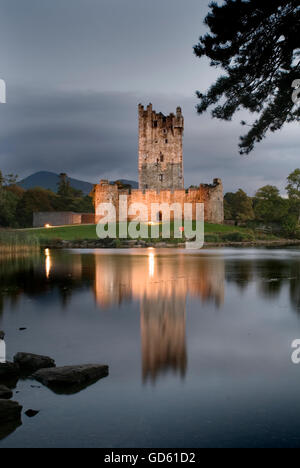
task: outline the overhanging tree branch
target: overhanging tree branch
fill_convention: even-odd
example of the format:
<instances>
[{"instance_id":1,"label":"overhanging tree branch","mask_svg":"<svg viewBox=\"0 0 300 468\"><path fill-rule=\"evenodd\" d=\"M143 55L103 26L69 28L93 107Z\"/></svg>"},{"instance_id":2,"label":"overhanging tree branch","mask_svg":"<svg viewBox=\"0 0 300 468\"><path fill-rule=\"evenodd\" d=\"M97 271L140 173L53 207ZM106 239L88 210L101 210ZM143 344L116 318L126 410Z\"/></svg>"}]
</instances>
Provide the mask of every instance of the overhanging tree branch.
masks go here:
<instances>
[{"instance_id":1,"label":"overhanging tree branch","mask_svg":"<svg viewBox=\"0 0 300 468\"><path fill-rule=\"evenodd\" d=\"M259 114L247 135L241 136L240 149L240 154L249 154L253 149L256 143L261 141L269 131L273 132L280 129L286 123L300 120L299 109L292 101L291 83L299 78L300 34L300 8L297 0L225 0L224 4L220 6L214 2L210 4L210 12L205 19L205 23L210 29L210 33L200 38L199 42L194 48L195 54L200 58L205 56L209 58L212 66L222 68L226 73L217 80L205 94L197 90L197 96L200 101L197 107L198 114L202 114L212 107L212 117L223 120L231 120L235 113L244 108L251 113Z\"/></svg>"}]
</instances>

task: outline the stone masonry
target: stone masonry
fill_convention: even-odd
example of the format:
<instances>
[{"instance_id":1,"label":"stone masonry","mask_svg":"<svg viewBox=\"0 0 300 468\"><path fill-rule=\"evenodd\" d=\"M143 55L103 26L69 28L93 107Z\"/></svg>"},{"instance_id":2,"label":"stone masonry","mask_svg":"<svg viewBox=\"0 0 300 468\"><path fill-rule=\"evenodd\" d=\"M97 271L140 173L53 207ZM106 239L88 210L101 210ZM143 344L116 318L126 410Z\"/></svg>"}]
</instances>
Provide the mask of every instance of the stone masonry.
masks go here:
<instances>
[{"instance_id":1,"label":"stone masonry","mask_svg":"<svg viewBox=\"0 0 300 468\"><path fill-rule=\"evenodd\" d=\"M117 217L119 217L119 203L121 195L127 195L128 207L135 203L142 203L148 207L149 218L143 221L151 221L151 207L153 203L170 205L176 203L180 204L184 213L184 203L191 203L193 207L193 216L195 220L196 203L204 203L205 221L211 223L222 224L224 220L224 206L223 187L221 179L217 178L210 184L203 184L188 190L184 190L183 161L183 148L182 144L184 127L184 120L180 107L177 108L177 112L166 117L162 114L154 112L150 103L146 111L143 106L139 104L139 189L122 189L116 184L111 184L106 180L101 180L99 184L94 186L93 195L95 210L95 222L98 223L101 219L98 208L101 203L113 203L116 209ZM161 210L157 214L157 220L161 219ZM175 218L171 212L171 219Z\"/></svg>"},{"instance_id":2,"label":"stone masonry","mask_svg":"<svg viewBox=\"0 0 300 468\"><path fill-rule=\"evenodd\" d=\"M175 190L184 188L183 167L183 144L184 120L180 106L177 109L176 114L171 114L166 117L161 113L157 114L152 108L152 103L145 109L140 103L139 108L139 188L143 190Z\"/></svg>"}]
</instances>

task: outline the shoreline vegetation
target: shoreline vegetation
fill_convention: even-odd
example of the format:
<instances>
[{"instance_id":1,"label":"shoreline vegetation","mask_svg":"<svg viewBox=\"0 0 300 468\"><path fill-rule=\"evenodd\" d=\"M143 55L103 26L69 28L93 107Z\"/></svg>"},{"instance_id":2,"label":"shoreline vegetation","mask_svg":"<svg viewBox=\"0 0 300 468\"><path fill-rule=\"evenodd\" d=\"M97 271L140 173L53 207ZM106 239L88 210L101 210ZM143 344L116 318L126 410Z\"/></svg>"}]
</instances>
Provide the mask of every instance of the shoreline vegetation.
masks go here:
<instances>
[{"instance_id":1,"label":"shoreline vegetation","mask_svg":"<svg viewBox=\"0 0 300 468\"><path fill-rule=\"evenodd\" d=\"M97 237L96 229L96 225L80 225L56 227L32 229L21 231L27 236L31 236L36 238L42 248L66 249L71 248L89 249L100 248L145 248L149 247L158 248L181 248L185 247L185 239L178 239L174 238L174 224L171 224L171 239L164 239L161 234L159 239L151 239L149 226L149 239L106 239L102 240ZM235 226L210 224L205 223L205 248L232 247L269 247L300 246L300 240L296 239L287 239L279 237L269 233L258 232L252 229ZM160 224L160 231L162 227Z\"/></svg>"},{"instance_id":2,"label":"shoreline vegetation","mask_svg":"<svg viewBox=\"0 0 300 468\"><path fill-rule=\"evenodd\" d=\"M50 249L135 249L148 248L163 249L161 248L181 249L185 248L185 243L178 243L162 241L158 242L154 242L139 240L131 240L119 242L115 240L108 239L106 240L90 241L86 240L78 241L70 241L52 240L44 244L42 247ZM203 249L222 248L228 247L235 248L257 248L262 247L277 248L282 247L300 246L300 240L291 240L280 239L276 240L260 240L248 242L219 242L215 243L211 242L205 242Z\"/></svg>"},{"instance_id":3,"label":"shoreline vegetation","mask_svg":"<svg viewBox=\"0 0 300 468\"><path fill-rule=\"evenodd\" d=\"M38 236L24 232L13 230L0 230L0 256L6 256L18 254L22 255L38 251L41 245Z\"/></svg>"},{"instance_id":4,"label":"shoreline vegetation","mask_svg":"<svg viewBox=\"0 0 300 468\"><path fill-rule=\"evenodd\" d=\"M160 238L154 240L150 236L150 226L149 228L149 239L119 239L121 238L113 239L108 238L102 240L97 237L96 229L96 225L80 225L33 229L19 230L4 230L0 231L0 256L3 257L26 255L31 253L38 252L41 248L62 249L87 249L104 248L108 249L149 248L185 248L186 238L178 239L174 238L174 224L171 224L171 239L164 239L162 236L162 227L160 224ZM212 248L235 247L239 248L274 247L300 246L300 239L289 239L281 238L272 234L268 234L256 231L252 229L234 226L209 224L205 223L205 241L204 248Z\"/></svg>"}]
</instances>

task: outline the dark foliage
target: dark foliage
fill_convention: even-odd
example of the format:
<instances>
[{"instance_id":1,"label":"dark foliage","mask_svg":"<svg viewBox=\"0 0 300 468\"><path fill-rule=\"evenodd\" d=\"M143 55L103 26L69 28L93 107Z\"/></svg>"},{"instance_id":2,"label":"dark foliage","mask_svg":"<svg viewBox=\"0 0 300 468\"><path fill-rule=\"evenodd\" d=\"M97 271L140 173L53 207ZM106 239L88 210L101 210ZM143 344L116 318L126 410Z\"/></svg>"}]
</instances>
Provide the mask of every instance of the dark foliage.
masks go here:
<instances>
[{"instance_id":1,"label":"dark foliage","mask_svg":"<svg viewBox=\"0 0 300 468\"><path fill-rule=\"evenodd\" d=\"M261 141L269 131L275 132L283 127L285 123L300 121L300 106L292 101L292 83L300 78L300 11L299 0L226 0L222 6L218 6L215 2L210 5L211 10L204 22L210 29L210 33L200 38L199 43L193 48L197 57L208 57L213 67L220 67L226 72L211 87L206 94L196 92L201 102L197 107L199 114L203 113L213 106L212 117L229 121L237 111L244 109L258 115L247 135L241 137L240 154L250 154L256 143ZM246 121L241 124L247 125Z\"/></svg>"}]
</instances>

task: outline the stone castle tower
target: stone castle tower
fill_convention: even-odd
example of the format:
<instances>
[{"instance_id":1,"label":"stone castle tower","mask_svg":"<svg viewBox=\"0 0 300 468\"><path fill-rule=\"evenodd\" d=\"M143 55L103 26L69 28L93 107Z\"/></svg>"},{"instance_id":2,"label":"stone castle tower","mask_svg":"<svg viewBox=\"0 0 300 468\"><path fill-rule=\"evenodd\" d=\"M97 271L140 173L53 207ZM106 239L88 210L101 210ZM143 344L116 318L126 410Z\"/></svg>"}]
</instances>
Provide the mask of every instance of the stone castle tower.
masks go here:
<instances>
[{"instance_id":1,"label":"stone castle tower","mask_svg":"<svg viewBox=\"0 0 300 468\"><path fill-rule=\"evenodd\" d=\"M212 184L202 184L185 190L184 185L183 160L183 143L184 123L181 108L177 108L176 115L172 113L168 117L154 111L151 104L146 109L140 103L139 108L139 162L138 166L139 176L139 189L121 187L116 183L112 184L107 180L101 180L99 184L95 185L93 192L93 198L95 209L95 223L101 222L103 215L100 208L103 203L113 203L118 218L119 214L120 196L127 196L128 207L135 204L142 204L147 207L148 214L144 221L149 223L153 204L180 204L184 213L185 204L191 204L193 209L193 219L196 219L196 212L197 204L204 203L205 222L222 224L224 220L224 204L223 187L221 179L215 178ZM157 211L157 220L161 219L162 210ZM134 215L128 215L128 221L134 220ZM175 214L171 212L171 219Z\"/></svg>"},{"instance_id":2,"label":"stone castle tower","mask_svg":"<svg viewBox=\"0 0 300 468\"><path fill-rule=\"evenodd\" d=\"M145 109L140 103L139 108L139 188L143 190L154 190L158 191L163 190L178 190L184 188L183 164L183 142L184 120L180 106L177 108L176 115L172 113L166 117L161 113L157 114L152 108L152 103Z\"/></svg>"}]
</instances>

